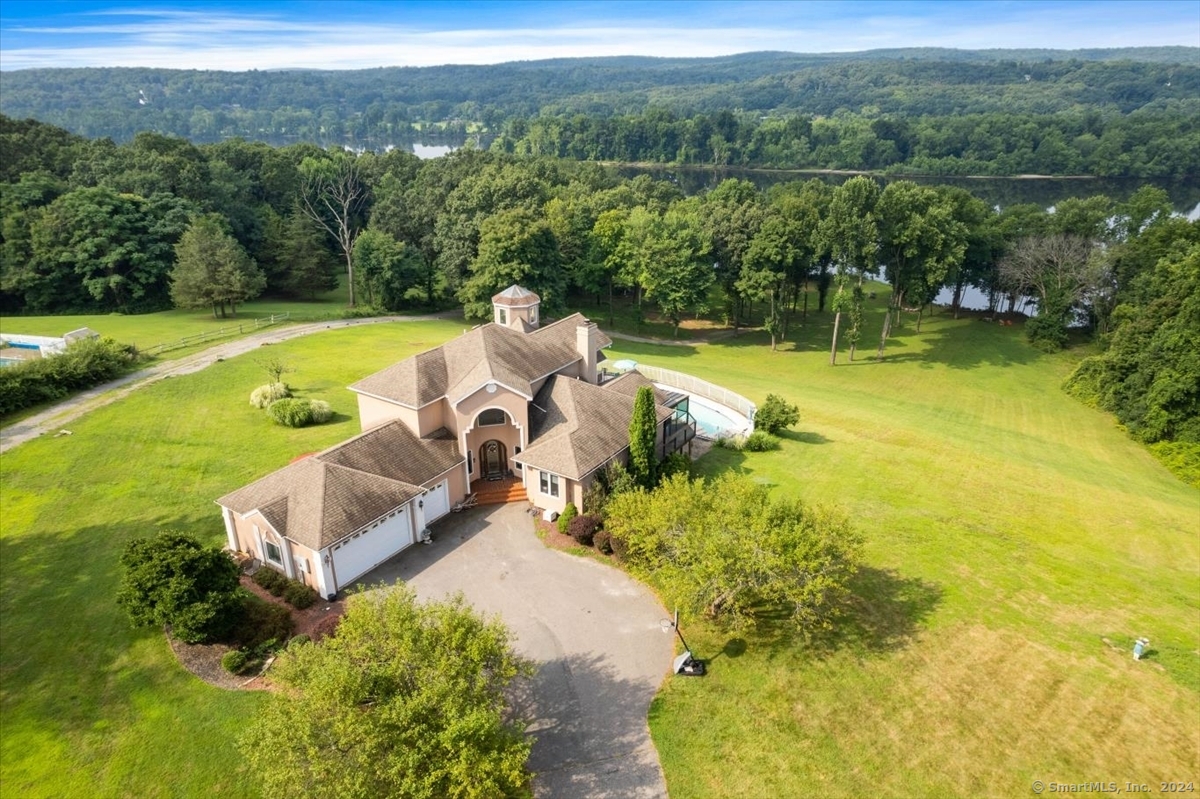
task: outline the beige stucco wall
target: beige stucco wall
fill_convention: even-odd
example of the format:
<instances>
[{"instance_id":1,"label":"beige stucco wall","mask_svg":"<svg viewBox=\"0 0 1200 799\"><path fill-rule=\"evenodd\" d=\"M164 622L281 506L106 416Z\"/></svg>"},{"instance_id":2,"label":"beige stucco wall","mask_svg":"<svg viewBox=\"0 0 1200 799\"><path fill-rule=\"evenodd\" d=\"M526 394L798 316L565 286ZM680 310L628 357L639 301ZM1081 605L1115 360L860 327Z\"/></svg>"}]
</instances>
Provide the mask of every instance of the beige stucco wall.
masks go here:
<instances>
[{"instance_id":1,"label":"beige stucco wall","mask_svg":"<svg viewBox=\"0 0 1200 799\"><path fill-rule=\"evenodd\" d=\"M269 541L279 546L284 556L284 568L280 570L287 574L290 570L291 576L319 590L315 572L320 566L320 555L309 548L291 541L277 534L260 514L252 513L245 517L235 512L231 513L238 551L248 554L273 568L279 568L266 559L265 547L259 547L259 538L265 543ZM305 558L308 563L308 570L303 572L297 568L296 558ZM259 536L254 535L254 526L258 526Z\"/></svg>"},{"instance_id":2,"label":"beige stucco wall","mask_svg":"<svg viewBox=\"0 0 1200 799\"><path fill-rule=\"evenodd\" d=\"M506 467L516 474L518 470L512 460L518 449L525 446L524 437L528 422L528 401L523 397L501 386L497 386L495 391L490 393L483 387L459 402L454 412L457 425L460 444L466 451L471 451L471 481L477 480L480 475L480 447L489 440L497 440L505 445L507 460ZM498 408L506 413L507 423L503 425L477 426L477 418L481 411Z\"/></svg>"},{"instance_id":3,"label":"beige stucco wall","mask_svg":"<svg viewBox=\"0 0 1200 799\"><path fill-rule=\"evenodd\" d=\"M365 431L396 419L402 419L410 429L416 429L418 425L418 415L416 410L408 408L360 393L356 394L359 408L361 429Z\"/></svg>"}]
</instances>

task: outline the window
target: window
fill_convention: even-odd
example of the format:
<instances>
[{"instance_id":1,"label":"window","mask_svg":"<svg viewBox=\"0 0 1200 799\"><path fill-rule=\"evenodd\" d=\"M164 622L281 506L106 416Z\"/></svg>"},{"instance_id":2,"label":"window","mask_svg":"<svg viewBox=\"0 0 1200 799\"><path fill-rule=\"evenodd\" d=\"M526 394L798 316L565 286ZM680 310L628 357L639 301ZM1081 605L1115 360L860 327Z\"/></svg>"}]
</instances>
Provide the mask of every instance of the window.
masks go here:
<instances>
[{"instance_id":1,"label":"window","mask_svg":"<svg viewBox=\"0 0 1200 799\"><path fill-rule=\"evenodd\" d=\"M282 553L279 546L269 541L264 542L266 551L266 559L278 565L282 565Z\"/></svg>"},{"instance_id":2,"label":"window","mask_svg":"<svg viewBox=\"0 0 1200 799\"><path fill-rule=\"evenodd\" d=\"M477 418L477 424L480 426L494 426L506 424L507 418L505 413L502 409L494 408L482 411Z\"/></svg>"},{"instance_id":3,"label":"window","mask_svg":"<svg viewBox=\"0 0 1200 799\"><path fill-rule=\"evenodd\" d=\"M499 308L498 311L498 318L499 324L503 325L507 325L507 313L505 308Z\"/></svg>"},{"instance_id":4,"label":"window","mask_svg":"<svg viewBox=\"0 0 1200 799\"><path fill-rule=\"evenodd\" d=\"M473 474L473 462L472 451L468 449L467 454L467 464L468 474Z\"/></svg>"},{"instance_id":5,"label":"window","mask_svg":"<svg viewBox=\"0 0 1200 799\"><path fill-rule=\"evenodd\" d=\"M530 307L529 315L529 319L531 323L537 323L537 307Z\"/></svg>"},{"instance_id":6,"label":"window","mask_svg":"<svg viewBox=\"0 0 1200 799\"><path fill-rule=\"evenodd\" d=\"M551 474L544 471L540 473L540 487L541 493L548 496L559 497L559 479L557 475Z\"/></svg>"}]
</instances>

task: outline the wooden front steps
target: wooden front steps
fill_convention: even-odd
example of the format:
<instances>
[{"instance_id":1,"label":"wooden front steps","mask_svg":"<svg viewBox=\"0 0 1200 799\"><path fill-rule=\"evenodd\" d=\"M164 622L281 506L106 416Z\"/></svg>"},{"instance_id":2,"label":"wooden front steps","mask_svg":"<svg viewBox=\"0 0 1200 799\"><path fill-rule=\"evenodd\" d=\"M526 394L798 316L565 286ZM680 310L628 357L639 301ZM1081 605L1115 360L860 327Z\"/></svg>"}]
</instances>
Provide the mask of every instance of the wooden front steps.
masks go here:
<instances>
[{"instance_id":1,"label":"wooden front steps","mask_svg":"<svg viewBox=\"0 0 1200 799\"><path fill-rule=\"evenodd\" d=\"M502 480L492 481L481 479L472 483L472 492L476 498L476 504L482 505L503 504L521 501L527 501L527 493L518 478L507 478Z\"/></svg>"}]
</instances>

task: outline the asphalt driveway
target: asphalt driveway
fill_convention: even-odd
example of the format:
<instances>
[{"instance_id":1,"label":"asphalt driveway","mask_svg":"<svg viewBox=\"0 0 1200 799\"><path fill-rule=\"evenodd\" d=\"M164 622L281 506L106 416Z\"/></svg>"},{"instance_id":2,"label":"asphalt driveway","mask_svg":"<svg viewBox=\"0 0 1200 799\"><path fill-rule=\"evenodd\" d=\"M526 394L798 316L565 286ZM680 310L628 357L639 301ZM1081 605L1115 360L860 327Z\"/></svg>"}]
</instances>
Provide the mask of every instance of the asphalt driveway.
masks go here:
<instances>
[{"instance_id":1,"label":"asphalt driveway","mask_svg":"<svg viewBox=\"0 0 1200 799\"><path fill-rule=\"evenodd\" d=\"M570 799L577 797L664 797L668 794L647 725L648 705L672 666L673 638L663 633L658 622L668 614L648 590L621 572L597 562L546 548L536 537L523 502L453 513L433 525L434 544L413 546L363 578L367 583L406 581L421 598L437 598L460 590L475 608L487 614L499 614L516 637L515 647L539 666L527 697L522 698L535 740L530 761L537 796Z\"/></svg>"}]
</instances>

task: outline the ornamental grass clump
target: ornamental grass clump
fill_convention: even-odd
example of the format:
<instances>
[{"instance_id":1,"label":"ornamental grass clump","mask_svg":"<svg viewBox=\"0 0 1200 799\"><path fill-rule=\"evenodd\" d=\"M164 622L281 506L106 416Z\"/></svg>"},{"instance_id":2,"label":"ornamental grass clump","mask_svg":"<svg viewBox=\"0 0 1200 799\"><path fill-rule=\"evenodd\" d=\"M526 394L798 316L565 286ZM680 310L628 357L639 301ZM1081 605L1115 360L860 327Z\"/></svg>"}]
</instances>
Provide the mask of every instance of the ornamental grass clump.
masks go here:
<instances>
[{"instance_id":1,"label":"ornamental grass clump","mask_svg":"<svg viewBox=\"0 0 1200 799\"><path fill-rule=\"evenodd\" d=\"M274 382L257 388L250 394L250 403L254 408L266 409L273 403L292 396L290 389L284 382Z\"/></svg>"}]
</instances>

